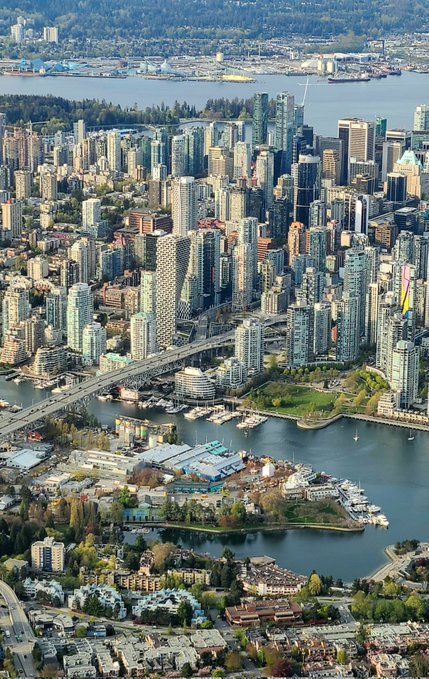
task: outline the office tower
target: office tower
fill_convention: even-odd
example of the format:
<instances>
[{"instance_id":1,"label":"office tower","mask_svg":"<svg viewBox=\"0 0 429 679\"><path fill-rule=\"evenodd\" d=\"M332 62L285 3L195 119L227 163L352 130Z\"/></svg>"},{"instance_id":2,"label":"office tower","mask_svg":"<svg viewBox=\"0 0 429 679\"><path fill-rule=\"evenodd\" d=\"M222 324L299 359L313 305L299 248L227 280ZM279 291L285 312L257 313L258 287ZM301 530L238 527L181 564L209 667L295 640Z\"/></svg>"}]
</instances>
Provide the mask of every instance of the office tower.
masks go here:
<instances>
[{"instance_id":1,"label":"office tower","mask_svg":"<svg viewBox=\"0 0 429 679\"><path fill-rule=\"evenodd\" d=\"M429 105L421 105L417 106L414 115L414 120L413 131L429 131Z\"/></svg>"},{"instance_id":2,"label":"office tower","mask_svg":"<svg viewBox=\"0 0 429 679\"><path fill-rule=\"evenodd\" d=\"M251 176L251 150L250 145L243 141L238 141L234 147L233 177L236 180L245 177L247 178Z\"/></svg>"},{"instance_id":3,"label":"office tower","mask_svg":"<svg viewBox=\"0 0 429 679\"><path fill-rule=\"evenodd\" d=\"M359 161L375 160L375 123L361 120L356 118L340 119L338 125L338 135L343 143L343 177L348 179L348 173L349 159L354 158Z\"/></svg>"},{"instance_id":4,"label":"office tower","mask_svg":"<svg viewBox=\"0 0 429 679\"><path fill-rule=\"evenodd\" d=\"M301 285L296 291L296 300L302 305L314 306L314 304L322 301L325 284L325 275L322 271L318 271L315 267L308 267L303 274Z\"/></svg>"},{"instance_id":5,"label":"office tower","mask_svg":"<svg viewBox=\"0 0 429 679\"><path fill-rule=\"evenodd\" d=\"M405 148L402 142L398 141L384 141L382 149L382 167L381 178L383 183L386 182L388 174L393 171L395 164L402 156Z\"/></svg>"},{"instance_id":6,"label":"office tower","mask_svg":"<svg viewBox=\"0 0 429 679\"><path fill-rule=\"evenodd\" d=\"M52 166L44 165L41 170L40 177L40 190L41 198L46 201L53 201L57 200L58 194L58 186L56 172L55 168Z\"/></svg>"},{"instance_id":7,"label":"office tower","mask_svg":"<svg viewBox=\"0 0 429 679\"><path fill-rule=\"evenodd\" d=\"M280 93L276 99L275 128L275 146L278 151L281 151L281 173L290 172L292 161L292 156L293 138L296 131L295 118L295 107L294 96L287 93Z\"/></svg>"},{"instance_id":8,"label":"office tower","mask_svg":"<svg viewBox=\"0 0 429 679\"><path fill-rule=\"evenodd\" d=\"M32 176L30 170L18 170L14 172L15 184L15 189L16 199L19 201L23 200L27 200L31 195L32 183Z\"/></svg>"},{"instance_id":9,"label":"office tower","mask_svg":"<svg viewBox=\"0 0 429 679\"><path fill-rule=\"evenodd\" d=\"M286 343L285 350L287 364L291 367L302 367L308 364L312 360L313 350L313 311L312 307L297 303L289 306L287 310L286 331Z\"/></svg>"},{"instance_id":10,"label":"office tower","mask_svg":"<svg viewBox=\"0 0 429 679\"><path fill-rule=\"evenodd\" d=\"M112 173L117 173L121 172L122 168L121 151L121 133L117 130L110 130L107 135L107 159L110 169Z\"/></svg>"},{"instance_id":11,"label":"office tower","mask_svg":"<svg viewBox=\"0 0 429 679\"><path fill-rule=\"evenodd\" d=\"M303 223L305 227L309 227L310 223L310 204L314 201L320 199L320 187L321 173L320 160L319 156L300 155L298 163L293 166L293 174L295 183L294 188L294 220Z\"/></svg>"},{"instance_id":12,"label":"office tower","mask_svg":"<svg viewBox=\"0 0 429 679\"><path fill-rule=\"evenodd\" d=\"M180 236L185 236L188 232L197 229L197 207L196 198L195 181L193 177L183 176L172 181L172 206L173 234Z\"/></svg>"},{"instance_id":13,"label":"office tower","mask_svg":"<svg viewBox=\"0 0 429 679\"><path fill-rule=\"evenodd\" d=\"M131 358L134 360L143 360L149 355L156 352L156 317L154 313L146 312L140 312L131 316L130 330L131 346Z\"/></svg>"},{"instance_id":14,"label":"office tower","mask_svg":"<svg viewBox=\"0 0 429 679\"><path fill-rule=\"evenodd\" d=\"M185 131L185 146L186 168L185 175L194 176L196 177L202 175L204 171L204 127L196 127Z\"/></svg>"},{"instance_id":15,"label":"office tower","mask_svg":"<svg viewBox=\"0 0 429 679\"><path fill-rule=\"evenodd\" d=\"M232 296L232 306L234 310L239 311L246 310L250 305L253 299L253 282L255 267L254 247L247 243L240 243L233 249L232 262L232 279L233 283Z\"/></svg>"},{"instance_id":16,"label":"office tower","mask_svg":"<svg viewBox=\"0 0 429 679\"><path fill-rule=\"evenodd\" d=\"M46 295L45 301L46 307L46 323L55 330L65 333L66 329L67 315L67 298L66 289L63 287L54 287Z\"/></svg>"},{"instance_id":17,"label":"office tower","mask_svg":"<svg viewBox=\"0 0 429 679\"><path fill-rule=\"evenodd\" d=\"M313 342L313 352L315 356L327 355L331 344L331 323L332 317L331 304L329 303L320 302L314 304L313 314L314 312Z\"/></svg>"},{"instance_id":18,"label":"office tower","mask_svg":"<svg viewBox=\"0 0 429 679\"><path fill-rule=\"evenodd\" d=\"M22 223L23 219L22 214L22 203L19 201L15 201L11 199L4 203L2 203L2 224L3 238L9 240L15 239L20 237L22 232Z\"/></svg>"},{"instance_id":19,"label":"office tower","mask_svg":"<svg viewBox=\"0 0 429 679\"><path fill-rule=\"evenodd\" d=\"M64 571L65 561L65 549L63 543L55 541L53 537L47 537L42 541L37 541L31 545L31 555L32 567L34 570L46 572L56 572L60 573Z\"/></svg>"},{"instance_id":20,"label":"office tower","mask_svg":"<svg viewBox=\"0 0 429 679\"><path fill-rule=\"evenodd\" d=\"M85 139L87 135L86 126L84 119L80 119L73 124L73 128L74 138L75 144L81 144Z\"/></svg>"},{"instance_id":21,"label":"office tower","mask_svg":"<svg viewBox=\"0 0 429 679\"><path fill-rule=\"evenodd\" d=\"M101 200L97 198L91 198L82 202L82 225L84 229L90 229L96 226L101 220Z\"/></svg>"},{"instance_id":22,"label":"office tower","mask_svg":"<svg viewBox=\"0 0 429 679\"><path fill-rule=\"evenodd\" d=\"M261 149L257 157L256 162L255 174L259 187L262 189L264 197L264 202L265 210L269 209L273 201L274 173L274 154L268 149Z\"/></svg>"},{"instance_id":23,"label":"office tower","mask_svg":"<svg viewBox=\"0 0 429 679\"><path fill-rule=\"evenodd\" d=\"M80 282L71 287L68 294L67 305L67 336L68 346L73 350L81 352L83 345L83 329L92 321L93 306L91 290L87 284Z\"/></svg>"},{"instance_id":24,"label":"office tower","mask_svg":"<svg viewBox=\"0 0 429 679\"><path fill-rule=\"evenodd\" d=\"M408 409L416 400L418 393L419 367L419 348L412 342L404 340L400 340L396 345L392 353L392 363L391 376L389 381L392 391L394 391L397 401L397 407L404 409Z\"/></svg>"},{"instance_id":25,"label":"office tower","mask_svg":"<svg viewBox=\"0 0 429 679\"><path fill-rule=\"evenodd\" d=\"M252 318L246 318L241 325L236 328L235 333L235 358L242 363L250 374L257 374L263 372L264 346L264 326L259 320Z\"/></svg>"},{"instance_id":26,"label":"office tower","mask_svg":"<svg viewBox=\"0 0 429 679\"><path fill-rule=\"evenodd\" d=\"M255 93L253 100L252 136L252 143L253 147L263 145L267 143L268 131L268 110L269 106L268 95L267 93Z\"/></svg>"},{"instance_id":27,"label":"office tower","mask_svg":"<svg viewBox=\"0 0 429 679\"><path fill-rule=\"evenodd\" d=\"M333 303L336 323L336 360L344 362L351 362L356 360L359 354L360 328L359 318L360 310L359 298L355 296L351 296L348 292L344 292L342 299Z\"/></svg>"},{"instance_id":28,"label":"office tower","mask_svg":"<svg viewBox=\"0 0 429 679\"><path fill-rule=\"evenodd\" d=\"M99 365L101 355L106 352L106 330L99 322L90 322L84 327L82 335L82 353L84 361L86 365Z\"/></svg>"},{"instance_id":29,"label":"office tower","mask_svg":"<svg viewBox=\"0 0 429 679\"><path fill-rule=\"evenodd\" d=\"M374 193L376 187L376 183L378 179L378 167L374 160L367 160L365 161L359 160L353 157L350 157L349 162L349 183L354 185L354 181L358 175L370 178L372 180L371 189L370 193Z\"/></svg>"},{"instance_id":30,"label":"office tower","mask_svg":"<svg viewBox=\"0 0 429 679\"><path fill-rule=\"evenodd\" d=\"M386 138L387 128L387 118L382 118L384 117L377 116L376 119L376 126L375 133L377 138L384 139Z\"/></svg>"},{"instance_id":31,"label":"office tower","mask_svg":"<svg viewBox=\"0 0 429 679\"><path fill-rule=\"evenodd\" d=\"M339 185L341 181L341 159L338 151L334 149L324 149L322 156L322 175L323 179L328 179L332 181L335 185Z\"/></svg>"},{"instance_id":32,"label":"office tower","mask_svg":"<svg viewBox=\"0 0 429 679\"><path fill-rule=\"evenodd\" d=\"M402 204L406 202L407 196L407 177L397 172L391 172L387 174L387 187L386 196L387 200L397 204Z\"/></svg>"},{"instance_id":33,"label":"office tower","mask_svg":"<svg viewBox=\"0 0 429 679\"><path fill-rule=\"evenodd\" d=\"M77 263L79 267L79 282L86 283L95 278L96 260L96 254L95 243L93 239L85 237L77 240L72 246L69 251L69 255L70 259Z\"/></svg>"},{"instance_id":34,"label":"office tower","mask_svg":"<svg viewBox=\"0 0 429 679\"><path fill-rule=\"evenodd\" d=\"M272 238L278 240L284 240L287 235L290 218L290 214L292 210L292 204L285 199L275 199L269 209L268 213L269 233Z\"/></svg>"},{"instance_id":35,"label":"office tower","mask_svg":"<svg viewBox=\"0 0 429 679\"><path fill-rule=\"evenodd\" d=\"M360 336L364 336L365 330L366 300L368 277L368 258L365 251L353 248L346 250L344 272L344 292L348 294L351 298L355 298L358 300L359 332Z\"/></svg>"},{"instance_id":36,"label":"office tower","mask_svg":"<svg viewBox=\"0 0 429 679\"><path fill-rule=\"evenodd\" d=\"M140 294L140 299L139 310L145 313L156 313L156 270L141 271Z\"/></svg>"},{"instance_id":37,"label":"office tower","mask_svg":"<svg viewBox=\"0 0 429 679\"><path fill-rule=\"evenodd\" d=\"M173 177L180 177L186 175L187 167L187 161L185 143L185 135L174 135L172 138L171 161L172 165L171 173Z\"/></svg>"},{"instance_id":38,"label":"office tower","mask_svg":"<svg viewBox=\"0 0 429 679\"><path fill-rule=\"evenodd\" d=\"M2 307L2 319L3 323L2 327L3 335L3 342L8 332L13 329L22 321L30 317L31 309L29 299L29 293L27 289L20 288L12 285L6 291L3 298Z\"/></svg>"},{"instance_id":39,"label":"office tower","mask_svg":"<svg viewBox=\"0 0 429 679\"><path fill-rule=\"evenodd\" d=\"M188 266L190 250L190 241L189 237L172 234L159 239L157 250L156 279L157 340L158 346L163 347L171 345L175 334L178 306Z\"/></svg>"},{"instance_id":40,"label":"office tower","mask_svg":"<svg viewBox=\"0 0 429 679\"><path fill-rule=\"evenodd\" d=\"M60 265L60 285L68 291L75 283L79 282L79 264L71 259L64 259Z\"/></svg>"}]
</instances>

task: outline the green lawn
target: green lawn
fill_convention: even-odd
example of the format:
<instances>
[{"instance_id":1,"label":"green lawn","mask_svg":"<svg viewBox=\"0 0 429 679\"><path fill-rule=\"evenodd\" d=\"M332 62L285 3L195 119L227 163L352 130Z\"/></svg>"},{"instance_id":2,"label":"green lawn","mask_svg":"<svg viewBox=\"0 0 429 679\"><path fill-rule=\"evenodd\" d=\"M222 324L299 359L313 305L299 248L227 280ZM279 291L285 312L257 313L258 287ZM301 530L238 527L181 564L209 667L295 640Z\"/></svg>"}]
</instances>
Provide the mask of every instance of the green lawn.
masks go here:
<instances>
[{"instance_id":1,"label":"green lawn","mask_svg":"<svg viewBox=\"0 0 429 679\"><path fill-rule=\"evenodd\" d=\"M338 396L338 392L322 392L315 390L310 387L306 387L277 382L272 382L259 390L251 394L250 397L255 408L301 417L307 416L311 413L321 413L327 417L332 411L336 400ZM280 399L280 404L276 405L272 402Z\"/></svg>"}]
</instances>

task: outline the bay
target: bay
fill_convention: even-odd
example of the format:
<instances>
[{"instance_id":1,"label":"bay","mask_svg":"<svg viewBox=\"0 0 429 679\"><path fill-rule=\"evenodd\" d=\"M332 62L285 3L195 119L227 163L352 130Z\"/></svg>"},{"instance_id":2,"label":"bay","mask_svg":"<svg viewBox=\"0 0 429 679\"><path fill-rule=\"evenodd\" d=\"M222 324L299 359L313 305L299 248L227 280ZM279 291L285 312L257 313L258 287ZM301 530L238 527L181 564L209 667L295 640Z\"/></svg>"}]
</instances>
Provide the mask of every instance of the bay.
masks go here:
<instances>
[{"instance_id":1,"label":"bay","mask_svg":"<svg viewBox=\"0 0 429 679\"><path fill-rule=\"evenodd\" d=\"M429 434L417 431L413 442L408 441L408 430L367 423L359 423L359 442L354 442L355 423L345 419L325 429L316 431L304 431L297 428L294 422L273 418L247 436L231 422L219 427L202 419L191 424L181 415L168 415L158 410L142 410L131 404L116 402L103 402L95 399L89 403L89 410L96 415L102 424L113 426L115 418L119 415L152 419L156 421L176 421L179 440L191 444L208 440L221 440L236 450L244 449L260 454L267 454L276 459L285 458L310 463L318 470L361 484L371 502L380 506L390 521L389 530L367 525L363 533L339 533L301 529L277 533L261 532L227 536L181 531L160 531L163 538L219 556L227 544L240 556L267 554L275 558L280 565L305 574L314 568L320 572L348 580L369 575L386 561L384 550L387 545L408 538L429 539ZM17 385L0 378L0 398L27 406L46 397L46 392L37 390L28 382Z\"/></svg>"},{"instance_id":2,"label":"bay","mask_svg":"<svg viewBox=\"0 0 429 679\"><path fill-rule=\"evenodd\" d=\"M136 105L140 108L164 103L171 106L176 100L202 107L209 98L250 98L255 92L266 91L273 97L281 91L288 91L295 95L297 103L301 102L304 96L306 76L261 75L252 83L239 83L151 80L135 77L120 79L69 77L36 77L0 76L0 94L33 94L58 96L73 100L98 99L126 106ZM353 116L373 119L378 115L387 117L390 128L403 127L411 130L414 110L417 105L426 103L429 89L429 74L404 73L399 77L392 76L384 79L358 83L329 84L326 79L310 78L305 105L305 119L307 124L313 125L317 134L336 135L338 118Z\"/></svg>"}]
</instances>

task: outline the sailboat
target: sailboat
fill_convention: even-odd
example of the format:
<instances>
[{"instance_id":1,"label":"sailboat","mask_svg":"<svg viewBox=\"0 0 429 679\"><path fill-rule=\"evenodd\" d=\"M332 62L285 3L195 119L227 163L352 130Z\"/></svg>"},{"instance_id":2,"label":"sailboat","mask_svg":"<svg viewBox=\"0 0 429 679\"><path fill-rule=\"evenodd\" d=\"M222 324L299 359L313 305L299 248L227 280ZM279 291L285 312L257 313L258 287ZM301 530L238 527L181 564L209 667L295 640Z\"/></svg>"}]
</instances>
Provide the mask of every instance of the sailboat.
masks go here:
<instances>
[{"instance_id":1,"label":"sailboat","mask_svg":"<svg viewBox=\"0 0 429 679\"><path fill-rule=\"evenodd\" d=\"M415 437L411 429L409 431L408 441L412 441L416 438Z\"/></svg>"},{"instance_id":2,"label":"sailboat","mask_svg":"<svg viewBox=\"0 0 429 679\"><path fill-rule=\"evenodd\" d=\"M355 435L354 434L353 438L356 443L358 441L360 437L359 437L357 429L356 428Z\"/></svg>"}]
</instances>

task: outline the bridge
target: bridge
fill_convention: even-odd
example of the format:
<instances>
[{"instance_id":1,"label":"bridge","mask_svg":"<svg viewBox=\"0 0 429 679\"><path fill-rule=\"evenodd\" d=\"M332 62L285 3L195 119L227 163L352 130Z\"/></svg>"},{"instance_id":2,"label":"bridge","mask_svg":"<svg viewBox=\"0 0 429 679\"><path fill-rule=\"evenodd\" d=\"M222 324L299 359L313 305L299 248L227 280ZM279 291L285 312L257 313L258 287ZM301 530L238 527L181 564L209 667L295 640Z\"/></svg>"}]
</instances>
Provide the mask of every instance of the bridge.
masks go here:
<instances>
[{"instance_id":1,"label":"bridge","mask_svg":"<svg viewBox=\"0 0 429 679\"><path fill-rule=\"evenodd\" d=\"M108 390L117 385L126 385L136 388L151 378L181 368L186 360L203 352L217 349L232 343L234 339L234 330L210 338L188 344L181 347L175 347L140 361L136 361L123 368L92 377L60 394L53 395L17 413L5 413L0 419L0 440L7 440L13 437L19 430L31 430L36 424L40 424L45 418L50 418L76 405L84 405L95 396ZM265 320L265 328L284 322L286 316L280 315Z\"/></svg>"}]
</instances>

